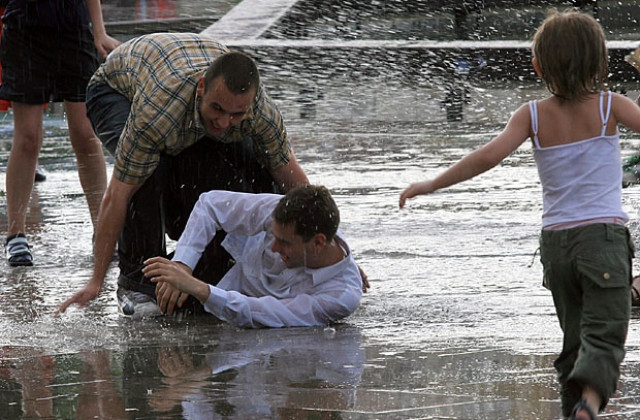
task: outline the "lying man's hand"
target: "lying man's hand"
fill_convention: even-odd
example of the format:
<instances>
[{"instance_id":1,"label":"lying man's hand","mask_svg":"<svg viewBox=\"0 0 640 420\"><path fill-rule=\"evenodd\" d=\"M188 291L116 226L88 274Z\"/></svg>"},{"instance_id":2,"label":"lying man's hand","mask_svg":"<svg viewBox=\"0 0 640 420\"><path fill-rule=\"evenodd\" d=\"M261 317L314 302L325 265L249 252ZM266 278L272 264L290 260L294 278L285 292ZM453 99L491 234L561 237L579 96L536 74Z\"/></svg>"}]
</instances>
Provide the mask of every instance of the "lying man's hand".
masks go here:
<instances>
[{"instance_id":1,"label":"lying man's hand","mask_svg":"<svg viewBox=\"0 0 640 420\"><path fill-rule=\"evenodd\" d=\"M187 293L183 293L168 282L158 282L156 285L156 295L157 303L161 310L164 314L171 315L176 307L181 308L189 296Z\"/></svg>"},{"instance_id":2,"label":"lying man's hand","mask_svg":"<svg viewBox=\"0 0 640 420\"><path fill-rule=\"evenodd\" d=\"M152 282L157 284L156 288L157 302L161 310L171 314L175 308L176 302L180 308L189 295L191 295L203 303L209 296L209 289L207 284L195 278L191 274L191 269L182 263L171 261L165 258L159 257L154 257L145 261L145 266L142 271L145 276Z\"/></svg>"},{"instance_id":3,"label":"lying man's hand","mask_svg":"<svg viewBox=\"0 0 640 420\"><path fill-rule=\"evenodd\" d=\"M370 282L369 284L368 278L366 274L363 270L359 265L357 265L362 281L362 289L363 293L367 293L370 287Z\"/></svg>"},{"instance_id":4,"label":"lying man's hand","mask_svg":"<svg viewBox=\"0 0 640 420\"><path fill-rule=\"evenodd\" d=\"M171 282L165 281L156 281L156 298L158 306L163 313L171 315L176 307L181 308L190 295L187 293L183 293L177 287L173 286ZM159 257L147 260L143 269L143 273L153 281L162 266L171 273L177 270L176 274L181 274L181 272L190 276L192 270L187 266L178 262L173 262L164 258Z\"/></svg>"}]
</instances>

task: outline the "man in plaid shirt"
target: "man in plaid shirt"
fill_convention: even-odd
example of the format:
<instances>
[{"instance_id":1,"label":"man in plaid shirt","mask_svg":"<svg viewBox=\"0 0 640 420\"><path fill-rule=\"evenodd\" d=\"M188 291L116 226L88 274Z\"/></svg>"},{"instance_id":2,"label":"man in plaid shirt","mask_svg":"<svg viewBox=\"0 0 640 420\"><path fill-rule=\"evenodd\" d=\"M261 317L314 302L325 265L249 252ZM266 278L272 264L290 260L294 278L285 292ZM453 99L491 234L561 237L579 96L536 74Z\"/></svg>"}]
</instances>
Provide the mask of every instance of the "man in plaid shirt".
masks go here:
<instances>
[{"instance_id":1,"label":"man in plaid shirt","mask_svg":"<svg viewBox=\"0 0 640 420\"><path fill-rule=\"evenodd\" d=\"M118 298L143 304L151 301L155 307L155 286L141 274L142 262L152 256L166 256L165 233L172 239L178 239L200 194L213 189L249 192L285 192L294 186L307 184L308 180L292 150L280 111L261 85L257 67L251 58L241 52L230 52L225 46L197 34L166 33L145 35L127 42L112 52L94 75L87 88L87 112L97 134L107 150L115 157L113 174L101 205L94 246L94 267L91 281L58 307L61 313L71 304L86 305L100 292L117 241L119 257ZM220 278L206 273L225 271L228 267L228 256L217 242L209 246L196 270L201 278Z\"/></svg>"}]
</instances>

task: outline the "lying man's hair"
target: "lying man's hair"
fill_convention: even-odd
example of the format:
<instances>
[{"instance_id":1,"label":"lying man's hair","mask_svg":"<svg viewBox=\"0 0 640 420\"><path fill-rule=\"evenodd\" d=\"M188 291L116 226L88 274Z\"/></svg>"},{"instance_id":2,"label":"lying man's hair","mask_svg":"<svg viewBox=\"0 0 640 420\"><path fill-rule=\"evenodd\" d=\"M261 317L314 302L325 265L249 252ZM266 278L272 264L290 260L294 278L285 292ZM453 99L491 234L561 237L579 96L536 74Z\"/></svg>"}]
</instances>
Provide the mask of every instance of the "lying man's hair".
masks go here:
<instances>
[{"instance_id":1,"label":"lying man's hair","mask_svg":"<svg viewBox=\"0 0 640 420\"><path fill-rule=\"evenodd\" d=\"M327 242L332 241L337 231L340 220L339 210L328 189L324 186L304 185L291 190L280 200L273 213L273 220L282 225L288 225L295 224L294 233L301 236L306 243L316 234L321 233L325 235Z\"/></svg>"}]
</instances>

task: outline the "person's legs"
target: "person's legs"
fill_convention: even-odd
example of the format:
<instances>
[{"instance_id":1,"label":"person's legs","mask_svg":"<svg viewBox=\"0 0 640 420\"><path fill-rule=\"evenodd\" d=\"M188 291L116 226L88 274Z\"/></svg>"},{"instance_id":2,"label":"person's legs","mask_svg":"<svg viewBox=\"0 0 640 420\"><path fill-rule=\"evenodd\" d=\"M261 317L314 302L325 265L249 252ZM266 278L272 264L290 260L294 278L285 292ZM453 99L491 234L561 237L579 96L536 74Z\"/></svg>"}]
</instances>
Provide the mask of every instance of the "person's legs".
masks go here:
<instances>
[{"instance_id":1,"label":"person's legs","mask_svg":"<svg viewBox=\"0 0 640 420\"><path fill-rule=\"evenodd\" d=\"M92 34L90 30L85 28L74 31L66 31L58 33L56 53L57 64L55 73L51 76L55 83L54 97L59 100L64 100L65 108L68 120L70 140L77 160L79 178L88 204L94 228L96 227L99 209L106 187L106 167L101 144L93 130L90 122L87 117L87 111L86 100L88 83L99 64Z\"/></svg>"},{"instance_id":2,"label":"person's legs","mask_svg":"<svg viewBox=\"0 0 640 420\"><path fill-rule=\"evenodd\" d=\"M87 87L86 104L87 116L93 130L102 144L109 153L114 156L121 135L129 115L131 104L128 99L111 88L106 84L91 84Z\"/></svg>"},{"instance_id":3,"label":"person's legs","mask_svg":"<svg viewBox=\"0 0 640 420\"><path fill-rule=\"evenodd\" d=\"M624 347L630 311L629 290L631 278L631 260L633 252L626 227L614 225L596 224L580 228L551 232L543 232L541 245L545 276L545 284L552 292L559 320L564 333L563 350L555 363L561 388L562 410L564 416L570 416L575 406L579 414L586 415L586 409L578 407L586 403L594 413L605 407L611 395L615 392L619 375L619 367L624 355Z\"/></svg>"},{"instance_id":4,"label":"person's legs","mask_svg":"<svg viewBox=\"0 0 640 420\"><path fill-rule=\"evenodd\" d=\"M543 231L541 237L541 258L544 268L544 286L551 291L557 316L563 333L563 344L561 353L554 362L560 386L560 394L563 416L568 417L574 404L580 400L580 390L572 387L567 386L567 381L577 357L580 346L580 318L582 310L582 303L575 279L576 274L573 269L566 231Z\"/></svg>"},{"instance_id":5,"label":"person's legs","mask_svg":"<svg viewBox=\"0 0 640 420\"><path fill-rule=\"evenodd\" d=\"M131 199L125 221L118 243L118 251L120 275L118 281L118 285L123 288L143 293L155 298L155 286L142 273L143 264L146 259L156 256L166 256L164 217L162 209L162 202L167 182L166 178L167 170L167 158L163 156L158 166L154 172L136 192Z\"/></svg>"},{"instance_id":6,"label":"person's legs","mask_svg":"<svg viewBox=\"0 0 640 420\"><path fill-rule=\"evenodd\" d=\"M69 126L69 133L72 146L77 159L78 172L80 180L89 208L94 229L96 225L101 202L103 196L106 188L106 166L101 144L93 130L89 121L86 116L86 106L84 102L70 102L66 101L65 105Z\"/></svg>"},{"instance_id":7,"label":"person's legs","mask_svg":"<svg viewBox=\"0 0 640 420\"><path fill-rule=\"evenodd\" d=\"M25 240L18 249L12 250L9 242L17 235L25 234L26 215L34 182L36 164L38 160L38 156L42 143L42 105L35 105L19 103L13 103L14 121L14 139L7 165L6 184L8 222L7 241L7 255L10 265L32 265L32 257Z\"/></svg>"},{"instance_id":8,"label":"person's legs","mask_svg":"<svg viewBox=\"0 0 640 420\"><path fill-rule=\"evenodd\" d=\"M576 268L580 275L583 303L583 311L581 325L581 348L568 382L582 390L582 399L596 412L603 410L606 406L610 397L615 393L620 375L620 367L625 354L625 345L630 315L631 260L633 256L633 250L626 227L611 224L599 224L584 228L580 238L581 242L590 243L590 249L585 249L581 258L576 259Z\"/></svg>"}]
</instances>

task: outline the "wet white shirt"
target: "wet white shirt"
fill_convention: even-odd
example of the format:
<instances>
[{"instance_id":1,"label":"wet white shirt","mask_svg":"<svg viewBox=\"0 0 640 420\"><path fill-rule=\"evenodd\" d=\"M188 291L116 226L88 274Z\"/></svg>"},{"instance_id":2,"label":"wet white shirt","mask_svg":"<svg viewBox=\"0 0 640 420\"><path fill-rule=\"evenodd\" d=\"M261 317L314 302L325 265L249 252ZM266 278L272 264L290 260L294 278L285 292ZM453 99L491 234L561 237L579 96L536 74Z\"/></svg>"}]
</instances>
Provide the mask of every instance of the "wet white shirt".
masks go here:
<instances>
[{"instance_id":1,"label":"wet white shirt","mask_svg":"<svg viewBox=\"0 0 640 420\"><path fill-rule=\"evenodd\" d=\"M354 312L358 306L362 295L362 281L350 249L339 232L335 238L347 254L346 258L333 265L316 269L303 267L287 268L278 254L271 251L271 245L274 239L271 229L272 213L282 196L275 194L254 194L223 191L212 191L201 195L192 212L184 232L178 242L173 260L181 262L194 269L205 248L220 229L228 233L222 244L234 259L236 263L216 286L210 286L210 296L204 304L206 310L221 320L243 327L253 328L270 327L323 326L343 318Z\"/></svg>"}]
</instances>

